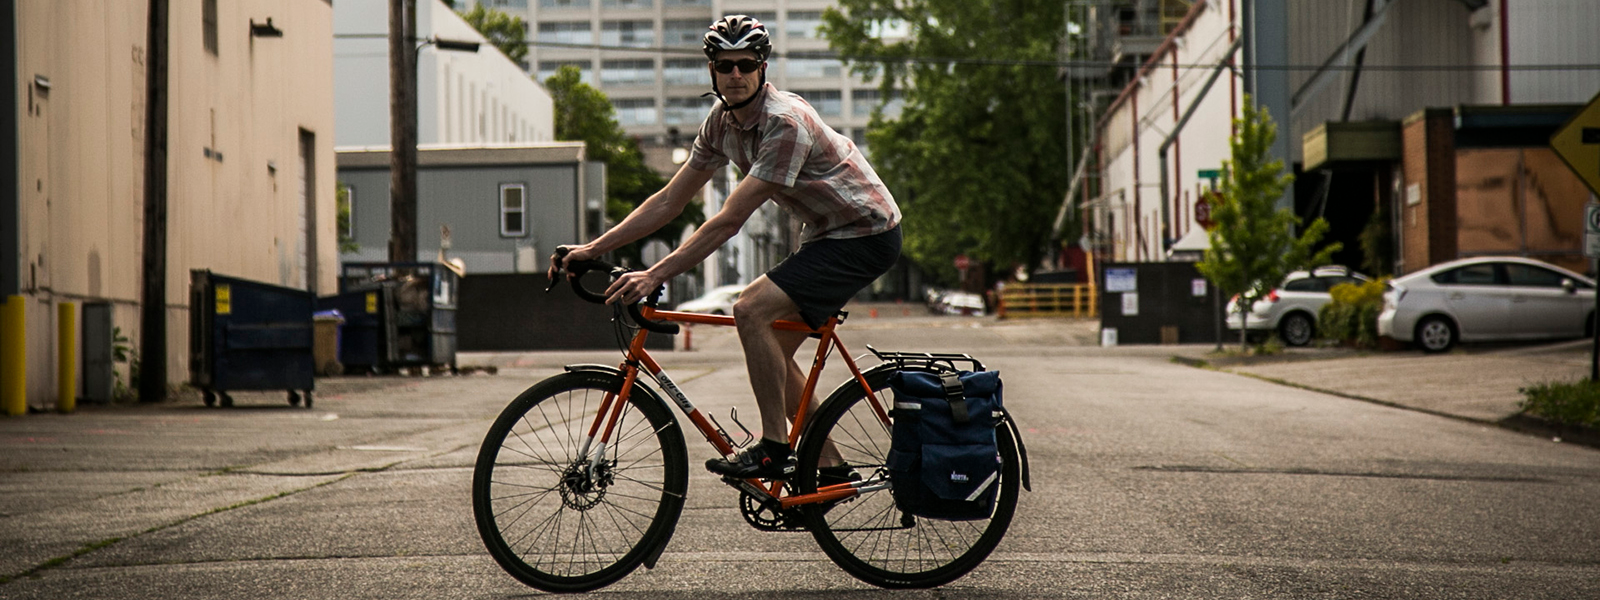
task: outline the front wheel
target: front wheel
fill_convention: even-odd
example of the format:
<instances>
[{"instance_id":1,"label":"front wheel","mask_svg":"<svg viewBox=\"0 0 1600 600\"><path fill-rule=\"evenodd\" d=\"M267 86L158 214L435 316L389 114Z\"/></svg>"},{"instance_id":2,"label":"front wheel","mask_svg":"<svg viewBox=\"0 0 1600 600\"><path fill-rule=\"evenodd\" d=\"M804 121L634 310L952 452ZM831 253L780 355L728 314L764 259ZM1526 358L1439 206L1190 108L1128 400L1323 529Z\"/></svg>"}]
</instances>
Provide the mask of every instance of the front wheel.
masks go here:
<instances>
[{"instance_id":1,"label":"front wheel","mask_svg":"<svg viewBox=\"0 0 1600 600\"><path fill-rule=\"evenodd\" d=\"M993 512L987 520L947 521L914 517L900 512L888 490L870 492L834 503L806 505L807 526L824 552L839 566L861 581L885 588L928 588L954 581L978 566L997 546L1009 527L1019 495L1019 458L1008 427L996 429L1002 463L1000 487ZM841 463L854 467L856 474L869 482L887 475L887 458L891 444L890 424L881 417L858 384L850 384L825 401L801 440L798 486L802 494L817 490L818 468ZM866 375L880 406L886 410L894 404L887 383L890 371L879 371Z\"/></svg>"},{"instance_id":2,"label":"front wheel","mask_svg":"<svg viewBox=\"0 0 1600 600\"><path fill-rule=\"evenodd\" d=\"M635 385L597 466L590 460L601 447L598 439L585 443L602 405L622 391L623 377L611 373L582 371L558 375L538 383L511 402L491 427L478 454L473 481L473 507L480 535L491 555L510 574L527 585L550 592L582 592L609 585L630 573L670 537L682 509L687 483L687 459L681 431L662 402L642 386Z\"/></svg>"}]
</instances>

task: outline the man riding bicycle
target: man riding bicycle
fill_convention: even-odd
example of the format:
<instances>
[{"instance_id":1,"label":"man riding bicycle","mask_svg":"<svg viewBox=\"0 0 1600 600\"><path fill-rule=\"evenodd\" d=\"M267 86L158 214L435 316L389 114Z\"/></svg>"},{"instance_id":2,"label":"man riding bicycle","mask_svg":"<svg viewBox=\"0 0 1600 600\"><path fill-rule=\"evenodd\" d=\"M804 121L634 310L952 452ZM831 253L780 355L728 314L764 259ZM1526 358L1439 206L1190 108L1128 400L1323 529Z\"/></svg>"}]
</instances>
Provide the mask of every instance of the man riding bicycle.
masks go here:
<instances>
[{"instance_id":1,"label":"man riding bicycle","mask_svg":"<svg viewBox=\"0 0 1600 600\"><path fill-rule=\"evenodd\" d=\"M551 256L551 278L570 261L591 259L647 236L677 217L716 171L731 161L747 175L722 205L683 245L647 270L630 272L613 282L606 292L607 303L636 303L664 283L697 265L739 231L751 215L770 198L803 223L800 249L748 286L733 308L751 382L761 415L762 439L729 459L709 459L707 469L734 478L786 479L795 472L795 459L789 446L787 422L798 411L806 377L792 357L808 334L778 331L770 326L777 320L801 320L813 328L821 326L857 293L893 267L901 250L900 208L856 145L824 123L816 111L797 95L779 91L765 81L766 61L772 47L767 29L755 18L732 14L713 23L703 38L714 94L720 101L705 118L689 159L664 188L646 200L613 229L585 245L570 246ZM843 479L847 473L822 473Z\"/></svg>"}]
</instances>

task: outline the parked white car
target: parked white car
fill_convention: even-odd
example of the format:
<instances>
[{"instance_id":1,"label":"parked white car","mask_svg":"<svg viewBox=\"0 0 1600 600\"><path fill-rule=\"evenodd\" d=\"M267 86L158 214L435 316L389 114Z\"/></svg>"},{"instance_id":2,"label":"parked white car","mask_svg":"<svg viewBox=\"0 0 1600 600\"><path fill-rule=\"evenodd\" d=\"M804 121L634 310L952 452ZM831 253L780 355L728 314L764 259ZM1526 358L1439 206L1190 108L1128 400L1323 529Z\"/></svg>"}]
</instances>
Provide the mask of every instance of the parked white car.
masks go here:
<instances>
[{"instance_id":1,"label":"parked white car","mask_svg":"<svg viewBox=\"0 0 1600 600\"><path fill-rule=\"evenodd\" d=\"M741 284L717 287L697 298L685 302L676 307L675 311L718 315L733 315L733 305L747 286Z\"/></svg>"},{"instance_id":2,"label":"parked white car","mask_svg":"<svg viewBox=\"0 0 1600 600\"><path fill-rule=\"evenodd\" d=\"M1333 286L1346 283L1361 284L1370 280L1367 276L1350 270L1342 266L1326 266L1307 271L1297 271L1286 276L1282 283L1263 298L1255 301L1244 319L1243 327L1251 331L1264 332L1276 332L1286 345L1303 346L1315 339L1316 321L1322 307L1332 301L1329 291ZM1235 296L1227 305L1226 319L1229 328L1236 331L1241 328L1241 318L1238 311L1239 297Z\"/></svg>"},{"instance_id":3,"label":"parked white car","mask_svg":"<svg viewBox=\"0 0 1600 600\"><path fill-rule=\"evenodd\" d=\"M1595 284L1590 278L1536 260L1514 257L1482 257L1446 262L1388 282L1384 298L1384 309L1378 319L1378 334L1404 342L1414 342L1426 352L1444 352L1460 341L1516 340L1581 337L1594 328Z\"/></svg>"}]
</instances>

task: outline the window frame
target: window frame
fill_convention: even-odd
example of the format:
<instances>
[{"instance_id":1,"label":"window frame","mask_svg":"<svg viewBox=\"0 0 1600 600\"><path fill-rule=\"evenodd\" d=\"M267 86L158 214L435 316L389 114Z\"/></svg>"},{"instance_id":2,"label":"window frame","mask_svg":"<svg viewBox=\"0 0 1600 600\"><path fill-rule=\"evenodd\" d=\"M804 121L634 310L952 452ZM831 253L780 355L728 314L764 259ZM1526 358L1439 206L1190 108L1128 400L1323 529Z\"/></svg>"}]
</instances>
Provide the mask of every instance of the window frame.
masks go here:
<instances>
[{"instance_id":1,"label":"window frame","mask_svg":"<svg viewBox=\"0 0 1600 600\"><path fill-rule=\"evenodd\" d=\"M356 190L355 186L345 182L341 181L336 182L336 204L337 202L337 191L340 187L345 190L345 202L349 213L345 224L348 229L342 232L336 232L336 235L341 235L346 239L352 241L356 241L356 213L355 206ZM336 230L337 228L337 218L336 220Z\"/></svg>"},{"instance_id":2,"label":"window frame","mask_svg":"<svg viewBox=\"0 0 1600 600\"><path fill-rule=\"evenodd\" d=\"M528 203L525 183L517 182L499 183L499 192L497 196L497 202L499 219L498 225L501 238L523 238L529 235ZM514 211L507 208L506 201L506 191L513 189L519 190L520 209ZM513 233L507 229L507 217L510 212L520 212L520 220L521 231Z\"/></svg>"}]
</instances>

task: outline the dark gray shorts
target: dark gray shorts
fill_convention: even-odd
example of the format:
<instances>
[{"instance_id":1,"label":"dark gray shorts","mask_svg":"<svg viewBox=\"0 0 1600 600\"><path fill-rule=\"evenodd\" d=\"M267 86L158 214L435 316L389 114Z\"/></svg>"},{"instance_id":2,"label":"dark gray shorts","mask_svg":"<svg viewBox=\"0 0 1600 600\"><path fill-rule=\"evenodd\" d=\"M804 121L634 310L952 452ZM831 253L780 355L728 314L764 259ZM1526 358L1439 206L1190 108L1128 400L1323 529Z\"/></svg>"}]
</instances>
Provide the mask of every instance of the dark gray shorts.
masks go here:
<instances>
[{"instance_id":1,"label":"dark gray shorts","mask_svg":"<svg viewBox=\"0 0 1600 600\"><path fill-rule=\"evenodd\" d=\"M897 225L894 229L880 234L850 239L819 239L806 244L767 273L767 277L786 293L799 308L801 318L812 328L820 327L855 295L893 267L900 254L902 239L901 228Z\"/></svg>"}]
</instances>

